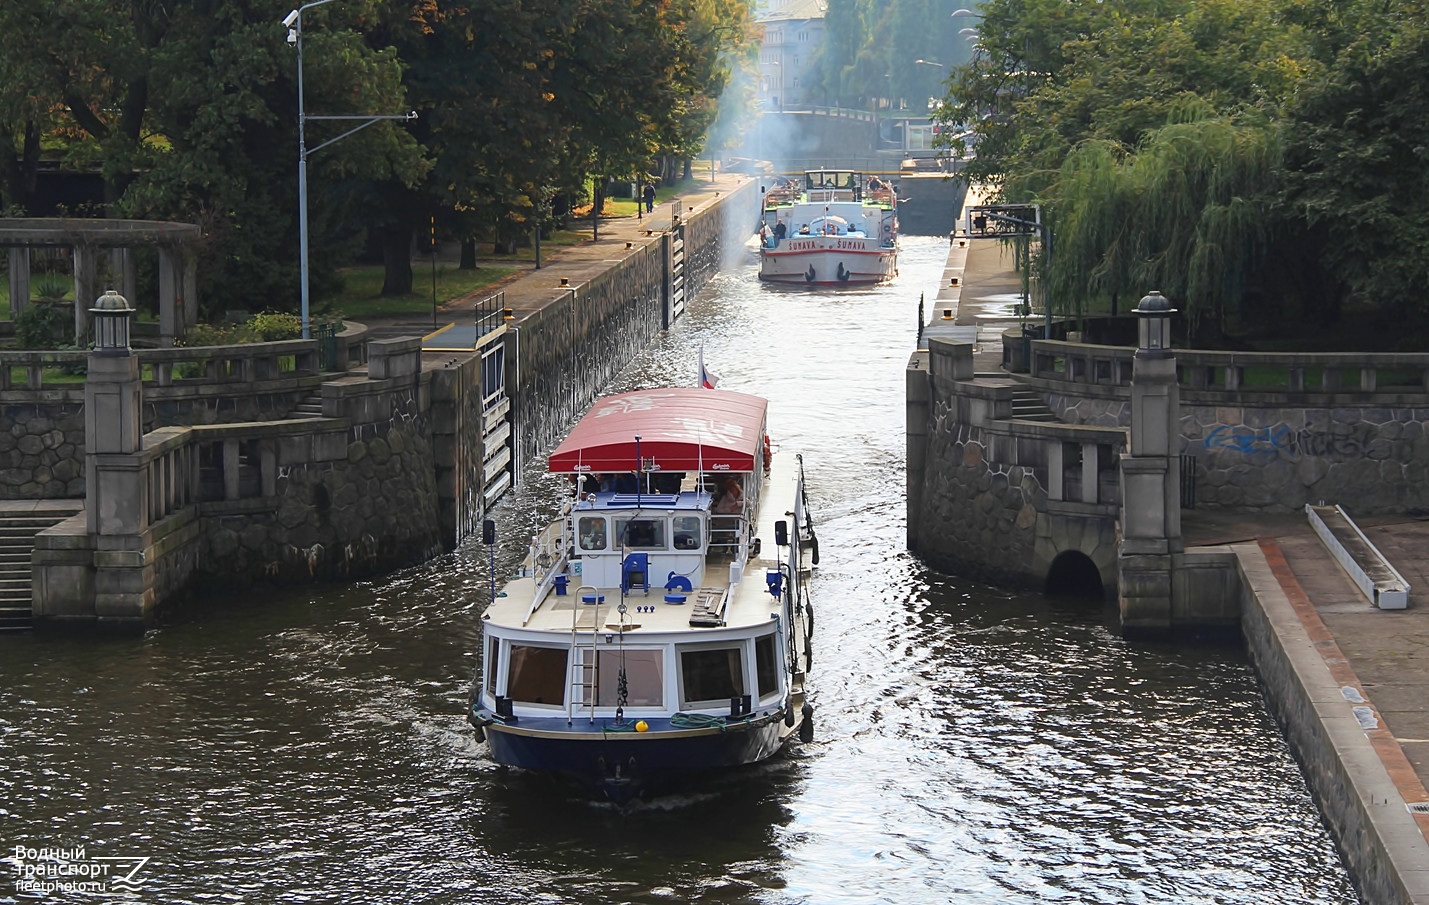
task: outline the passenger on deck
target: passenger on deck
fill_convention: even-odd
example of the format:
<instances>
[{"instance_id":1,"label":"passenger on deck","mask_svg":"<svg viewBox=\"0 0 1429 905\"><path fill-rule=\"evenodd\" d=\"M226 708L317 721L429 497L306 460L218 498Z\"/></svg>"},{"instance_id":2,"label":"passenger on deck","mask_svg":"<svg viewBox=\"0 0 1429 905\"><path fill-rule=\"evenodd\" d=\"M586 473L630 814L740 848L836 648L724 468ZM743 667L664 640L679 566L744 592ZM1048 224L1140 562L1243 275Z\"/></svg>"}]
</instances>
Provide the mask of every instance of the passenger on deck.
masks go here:
<instances>
[{"instance_id":1,"label":"passenger on deck","mask_svg":"<svg viewBox=\"0 0 1429 905\"><path fill-rule=\"evenodd\" d=\"M742 489L737 479L729 475L721 482L721 493L715 504L715 514L741 514L743 506L743 498Z\"/></svg>"},{"instance_id":2,"label":"passenger on deck","mask_svg":"<svg viewBox=\"0 0 1429 905\"><path fill-rule=\"evenodd\" d=\"M684 472L671 472L659 471L654 476L656 490L663 494L679 494L685 476Z\"/></svg>"},{"instance_id":3,"label":"passenger on deck","mask_svg":"<svg viewBox=\"0 0 1429 905\"><path fill-rule=\"evenodd\" d=\"M799 232L800 235L810 235L810 229L808 223L801 225Z\"/></svg>"},{"instance_id":4,"label":"passenger on deck","mask_svg":"<svg viewBox=\"0 0 1429 905\"><path fill-rule=\"evenodd\" d=\"M782 220L777 220L774 229L774 235L776 244L787 236L787 226Z\"/></svg>"},{"instance_id":5,"label":"passenger on deck","mask_svg":"<svg viewBox=\"0 0 1429 905\"><path fill-rule=\"evenodd\" d=\"M624 472L609 476L610 480L607 485L608 490L618 493L632 494L637 492L639 485L636 476L633 472Z\"/></svg>"}]
</instances>

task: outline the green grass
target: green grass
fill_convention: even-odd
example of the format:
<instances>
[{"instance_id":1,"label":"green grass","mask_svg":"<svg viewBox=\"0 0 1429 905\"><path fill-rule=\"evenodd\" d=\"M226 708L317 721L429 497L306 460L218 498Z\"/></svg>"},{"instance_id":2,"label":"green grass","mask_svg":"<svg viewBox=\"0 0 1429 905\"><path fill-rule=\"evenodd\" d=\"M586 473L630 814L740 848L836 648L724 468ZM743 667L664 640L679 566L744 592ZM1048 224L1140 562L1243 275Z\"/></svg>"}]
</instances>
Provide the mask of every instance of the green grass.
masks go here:
<instances>
[{"instance_id":1,"label":"green grass","mask_svg":"<svg viewBox=\"0 0 1429 905\"><path fill-rule=\"evenodd\" d=\"M320 314L337 314L359 320L363 317L429 314L434 309L431 260L418 258L413 260L413 292L399 296L380 296L385 274L382 265L366 265L343 268L341 272L346 287L338 295L319 299L315 310ZM511 255L494 255L488 242L478 252L476 270L462 270L449 261L437 261L435 299L440 307L474 292L490 289L535 260L535 245L519 248ZM578 245L587 239L581 232L566 230L542 239L543 256L556 249Z\"/></svg>"},{"instance_id":2,"label":"green grass","mask_svg":"<svg viewBox=\"0 0 1429 905\"><path fill-rule=\"evenodd\" d=\"M350 267L342 270L345 287L341 294L321 300L318 306L319 313L336 313L359 320L364 316L421 314L432 312L434 301L430 265L423 267L419 264L414 266L413 292L398 296L380 296L385 270L379 265ZM497 284L517 270L513 267L479 266L474 270L462 270L449 264L437 263L435 299L438 306Z\"/></svg>"}]
</instances>

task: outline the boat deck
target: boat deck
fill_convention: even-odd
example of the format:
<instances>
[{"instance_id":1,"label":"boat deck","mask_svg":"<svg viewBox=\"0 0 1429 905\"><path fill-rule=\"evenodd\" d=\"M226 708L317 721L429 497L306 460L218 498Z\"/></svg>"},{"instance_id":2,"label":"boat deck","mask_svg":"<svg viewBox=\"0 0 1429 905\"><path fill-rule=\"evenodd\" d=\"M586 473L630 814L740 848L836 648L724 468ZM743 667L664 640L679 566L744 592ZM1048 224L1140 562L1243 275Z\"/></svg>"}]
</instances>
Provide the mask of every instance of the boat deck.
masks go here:
<instances>
[{"instance_id":1,"label":"boat deck","mask_svg":"<svg viewBox=\"0 0 1429 905\"><path fill-rule=\"evenodd\" d=\"M779 613L780 603L768 590L766 574L777 571L788 550L776 547L774 522L789 518L797 487L797 463L793 456L776 456L765 486L756 532L760 553L750 558L743 568L744 581L733 575L729 556L715 554L706 558L704 582L688 591L666 591L661 576L651 575L649 592L636 588L623 595L626 611L623 620L618 608L622 600L621 586L595 587L580 584L579 577L570 576L564 594L553 588L533 610L530 604L537 585L532 577L519 577L509 582L485 615L496 624L519 627L538 632L627 632L627 637L701 629L744 628L766 622Z\"/></svg>"}]
</instances>

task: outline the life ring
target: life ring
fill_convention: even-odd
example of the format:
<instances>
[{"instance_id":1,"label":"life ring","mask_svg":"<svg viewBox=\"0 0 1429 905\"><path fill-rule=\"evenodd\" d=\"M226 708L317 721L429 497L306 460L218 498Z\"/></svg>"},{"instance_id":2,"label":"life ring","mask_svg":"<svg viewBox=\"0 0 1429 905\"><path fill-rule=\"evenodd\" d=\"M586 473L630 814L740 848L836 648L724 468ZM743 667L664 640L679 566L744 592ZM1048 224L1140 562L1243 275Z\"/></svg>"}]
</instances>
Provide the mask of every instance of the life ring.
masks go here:
<instances>
[{"instance_id":1,"label":"life ring","mask_svg":"<svg viewBox=\"0 0 1429 905\"><path fill-rule=\"evenodd\" d=\"M813 265L811 264L804 275L806 282L813 282L816 275Z\"/></svg>"},{"instance_id":2,"label":"life ring","mask_svg":"<svg viewBox=\"0 0 1429 905\"><path fill-rule=\"evenodd\" d=\"M836 275L838 280L841 282L848 282L852 273L845 268L843 262L839 262Z\"/></svg>"}]
</instances>

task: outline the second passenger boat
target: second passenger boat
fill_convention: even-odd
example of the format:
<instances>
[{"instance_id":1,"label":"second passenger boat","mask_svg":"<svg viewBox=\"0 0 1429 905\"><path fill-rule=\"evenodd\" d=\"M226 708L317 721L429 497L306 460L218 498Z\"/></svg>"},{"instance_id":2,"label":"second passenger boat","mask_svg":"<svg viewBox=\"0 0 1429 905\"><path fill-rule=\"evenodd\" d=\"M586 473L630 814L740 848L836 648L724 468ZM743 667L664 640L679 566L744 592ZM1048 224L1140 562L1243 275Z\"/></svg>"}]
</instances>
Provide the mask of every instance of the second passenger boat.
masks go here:
<instances>
[{"instance_id":1,"label":"second passenger boat","mask_svg":"<svg viewBox=\"0 0 1429 905\"><path fill-rule=\"evenodd\" d=\"M763 195L760 231L760 279L773 282L827 286L875 284L897 276L898 219L896 191L890 182L852 170L822 169L806 171L801 179L783 177Z\"/></svg>"}]
</instances>

